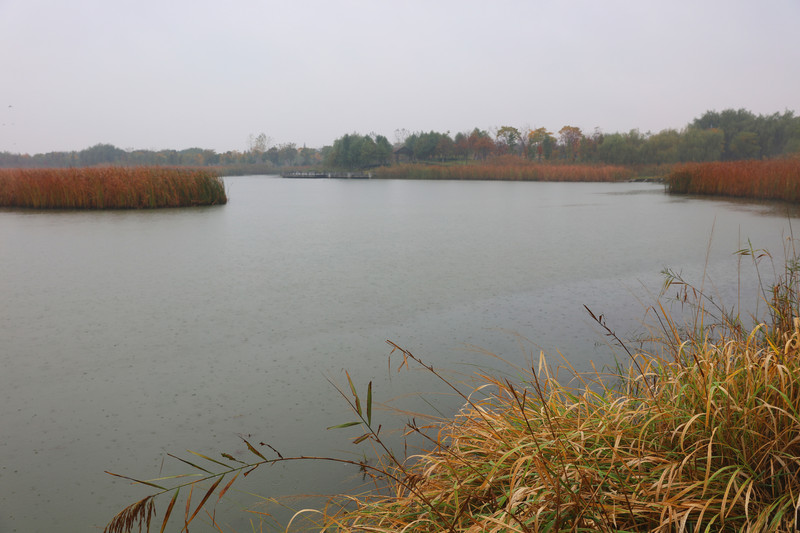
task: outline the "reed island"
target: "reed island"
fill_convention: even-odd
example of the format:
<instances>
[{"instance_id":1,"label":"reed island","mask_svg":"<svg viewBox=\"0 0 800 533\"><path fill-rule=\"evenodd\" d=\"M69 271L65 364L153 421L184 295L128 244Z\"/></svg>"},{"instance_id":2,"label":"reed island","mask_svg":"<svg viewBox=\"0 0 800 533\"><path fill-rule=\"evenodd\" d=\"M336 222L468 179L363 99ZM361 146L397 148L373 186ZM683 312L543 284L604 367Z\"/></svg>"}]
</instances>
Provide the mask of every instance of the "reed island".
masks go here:
<instances>
[{"instance_id":1,"label":"reed island","mask_svg":"<svg viewBox=\"0 0 800 533\"><path fill-rule=\"evenodd\" d=\"M224 183L214 170L182 167L130 167L104 166L100 167L32 168L0 169L0 207L11 207L41 209L133 209L200 206L226 204L227 198Z\"/></svg>"}]
</instances>

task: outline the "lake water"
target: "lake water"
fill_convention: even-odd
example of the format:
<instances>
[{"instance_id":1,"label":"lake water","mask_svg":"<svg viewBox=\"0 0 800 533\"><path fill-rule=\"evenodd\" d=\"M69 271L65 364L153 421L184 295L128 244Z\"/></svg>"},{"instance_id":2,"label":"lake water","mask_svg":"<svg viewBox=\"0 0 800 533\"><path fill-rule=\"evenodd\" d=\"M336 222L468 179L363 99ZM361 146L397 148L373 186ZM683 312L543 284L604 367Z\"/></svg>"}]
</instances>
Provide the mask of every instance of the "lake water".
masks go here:
<instances>
[{"instance_id":1,"label":"lake water","mask_svg":"<svg viewBox=\"0 0 800 533\"><path fill-rule=\"evenodd\" d=\"M329 379L346 387L345 369L362 390L373 380L375 401L400 408L451 414L459 403L424 371L396 372L396 355L390 372L388 338L457 378L483 368L506 370L501 362L480 352L479 347L521 366L541 349L552 355L559 351L580 370L611 363L613 355L582 305L604 315L620 336L636 336L644 308L661 287L663 267L671 267L698 284L707 269L715 293L735 305L739 275L746 282L753 270L732 253L748 244L772 251L781 267L783 243L799 213L780 205L667 196L658 184L291 180L274 177L225 178L230 203L210 208L97 212L0 210L0 532L98 531L123 507L150 492L105 474L104 470L146 479L192 470L165 456L169 452L189 459L186 448L219 458L219 451L248 456L238 434L271 444L284 455L313 454L357 458L363 447L350 445L358 430L325 431L326 427L353 419ZM268 496L352 490L361 480L352 469L308 462L257 470L241 488ZM236 531L248 530L241 512L225 512L254 502L244 491L234 491L220 515ZM403 419L381 409L374 415L387 427L401 427Z\"/></svg>"}]
</instances>

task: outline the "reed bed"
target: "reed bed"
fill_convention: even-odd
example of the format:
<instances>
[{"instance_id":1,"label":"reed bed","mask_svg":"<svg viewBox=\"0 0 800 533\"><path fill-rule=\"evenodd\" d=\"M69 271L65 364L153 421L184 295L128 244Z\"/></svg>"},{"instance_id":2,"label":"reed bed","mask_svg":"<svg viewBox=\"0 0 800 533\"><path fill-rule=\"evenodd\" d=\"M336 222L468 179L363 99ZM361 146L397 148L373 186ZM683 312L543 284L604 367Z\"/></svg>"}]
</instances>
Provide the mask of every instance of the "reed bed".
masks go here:
<instances>
[{"instance_id":1,"label":"reed bed","mask_svg":"<svg viewBox=\"0 0 800 533\"><path fill-rule=\"evenodd\" d=\"M578 165L543 163L533 162L513 156L505 156L482 162L443 164L402 164L379 168L374 172L378 178L393 179L422 179L534 181L583 182L608 182L625 180L633 178L633 171L629 168L612 165Z\"/></svg>"},{"instance_id":2,"label":"reed bed","mask_svg":"<svg viewBox=\"0 0 800 533\"><path fill-rule=\"evenodd\" d=\"M677 166L667 177L668 192L682 194L719 195L774 200L779 200L796 203L800 202L800 158L788 158L784 159L738 161L728 162L690 163Z\"/></svg>"},{"instance_id":3,"label":"reed bed","mask_svg":"<svg viewBox=\"0 0 800 533\"><path fill-rule=\"evenodd\" d=\"M130 209L193 206L224 204L228 202L223 181L215 172L209 170L167 167L109 167L41 169L0 169L0 207L18 207L40 209Z\"/></svg>"},{"instance_id":4,"label":"reed bed","mask_svg":"<svg viewBox=\"0 0 800 533\"><path fill-rule=\"evenodd\" d=\"M413 353L391 342L392 352L400 354L401 369L416 366L438 377L464 399L464 407L452 420L420 425L412 418L405 430L428 441L427 451L401 461L386 445L372 416L372 384L360 396L348 373L348 387L339 390L357 419L329 429L359 428L356 444L367 441L377 450L376 461L315 457L288 457L263 442L261 451L243 438L255 461L221 454L231 465L193 451L192 462L182 459L201 479L166 487L167 478L139 482L160 490L125 509L107 525L106 533L121 533L151 521L156 496L173 494L160 525L164 532L173 509L184 508L183 529L202 512L221 531L210 509L243 472L247 475L262 465L295 460L331 461L352 464L375 484L368 493L335 498L324 510L300 511L298 515L320 515L318 530L386 532L744 532L796 532L800 520L800 265L795 254L774 284L761 290L770 311L764 321L746 329L737 315L718 306L699 289L668 272L664 289L678 289L678 301L690 307L689 319L680 323L659 302L647 311L656 317L647 350L633 351L606 325L605 319L588 311L628 360L611 372L581 375L564 362L569 381L552 369L542 353L523 367L514 367L518 380L479 372L477 389L467 395ZM190 491L185 505L175 506L180 490ZM202 486L198 503L192 503L192 492ZM756 257L751 249L739 253Z\"/></svg>"},{"instance_id":5,"label":"reed bed","mask_svg":"<svg viewBox=\"0 0 800 533\"><path fill-rule=\"evenodd\" d=\"M492 395L473 403L442 429L438 450L419 456L415 464L391 496L380 498L353 498L359 509L332 517L329 523L345 531L795 531L800 495L800 447L798 341L797 326L780 346L763 348L750 341L743 347L734 342L694 346L683 355L697 359L690 363L641 363L653 385L640 387L639 394L605 388L598 392L580 392L564 387L542 367L531 373L532 385L528 390L491 376L482 376Z\"/></svg>"}]
</instances>

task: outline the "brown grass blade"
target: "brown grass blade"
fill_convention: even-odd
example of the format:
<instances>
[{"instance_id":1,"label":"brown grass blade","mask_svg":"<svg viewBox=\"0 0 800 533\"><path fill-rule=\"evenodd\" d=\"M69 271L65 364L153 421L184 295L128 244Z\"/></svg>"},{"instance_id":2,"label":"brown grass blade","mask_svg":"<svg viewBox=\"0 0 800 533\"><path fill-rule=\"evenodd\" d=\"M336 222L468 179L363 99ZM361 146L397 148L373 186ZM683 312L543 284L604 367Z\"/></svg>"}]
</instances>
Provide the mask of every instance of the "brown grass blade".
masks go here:
<instances>
[{"instance_id":1,"label":"brown grass blade","mask_svg":"<svg viewBox=\"0 0 800 533\"><path fill-rule=\"evenodd\" d=\"M110 475L131 481L136 483L145 485L153 487L164 491L168 490L167 488L147 481L135 479L135 478L113 473L108 471L103 471Z\"/></svg>"},{"instance_id":2,"label":"brown grass blade","mask_svg":"<svg viewBox=\"0 0 800 533\"><path fill-rule=\"evenodd\" d=\"M213 474L214 473L210 471L191 462L187 460L181 458L177 456L170 453L167 454L167 455L184 463L192 467L202 471L209 474Z\"/></svg>"},{"instance_id":3,"label":"brown grass blade","mask_svg":"<svg viewBox=\"0 0 800 533\"><path fill-rule=\"evenodd\" d=\"M359 416L363 416L360 401L355 387L351 377L348 371L345 371L350 388L354 398L356 411Z\"/></svg>"},{"instance_id":4,"label":"brown grass blade","mask_svg":"<svg viewBox=\"0 0 800 533\"><path fill-rule=\"evenodd\" d=\"M190 524L197 515L211 495L223 479L224 475L218 478L207 491L200 502L195 509L194 513L191 516L186 522L186 528Z\"/></svg>"},{"instance_id":5,"label":"brown grass blade","mask_svg":"<svg viewBox=\"0 0 800 533\"><path fill-rule=\"evenodd\" d=\"M367 402L366 408L367 412L367 425L371 427L372 407L372 381L370 381L368 385L367 398L366 402Z\"/></svg>"},{"instance_id":6,"label":"brown grass blade","mask_svg":"<svg viewBox=\"0 0 800 533\"><path fill-rule=\"evenodd\" d=\"M349 422L332 426L325 428L329 430L332 429L338 429L350 427L362 424L362 422L358 421L351 421L353 422Z\"/></svg>"},{"instance_id":7,"label":"brown grass blade","mask_svg":"<svg viewBox=\"0 0 800 533\"><path fill-rule=\"evenodd\" d=\"M171 514L177 499L179 493L179 489L175 491L175 492L166 510L160 531L160 533L164 533L166 528L167 523Z\"/></svg>"},{"instance_id":8,"label":"brown grass blade","mask_svg":"<svg viewBox=\"0 0 800 533\"><path fill-rule=\"evenodd\" d=\"M240 470L226 485L220 492L218 496L218 500L217 501L219 502L225 494L230 488L236 480L241 472Z\"/></svg>"},{"instance_id":9,"label":"brown grass blade","mask_svg":"<svg viewBox=\"0 0 800 533\"><path fill-rule=\"evenodd\" d=\"M184 521L184 526L183 530L186 530L188 533L189 519L189 514L191 507L191 502L195 485L193 483L190 487L190 492L187 498L185 510Z\"/></svg>"},{"instance_id":10,"label":"brown grass blade","mask_svg":"<svg viewBox=\"0 0 800 533\"><path fill-rule=\"evenodd\" d=\"M247 464L242 461L237 459L233 456L230 454L223 452L222 451L221 456L232 461L242 464ZM227 465L224 466L228 467Z\"/></svg>"},{"instance_id":11,"label":"brown grass blade","mask_svg":"<svg viewBox=\"0 0 800 533\"><path fill-rule=\"evenodd\" d=\"M252 453L261 459L265 461L267 461L267 459L255 448L251 445L252 444L242 437L240 437L244 442Z\"/></svg>"},{"instance_id":12,"label":"brown grass blade","mask_svg":"<svg viewBox=\"0 0 800 533\"><path fill-rule=\"evenodd\" d=\"M200 453L190 450L186 450L190 453L197 456L217 464L226 468L229 466L219 461Z\"/></svg>"}]
</instances>

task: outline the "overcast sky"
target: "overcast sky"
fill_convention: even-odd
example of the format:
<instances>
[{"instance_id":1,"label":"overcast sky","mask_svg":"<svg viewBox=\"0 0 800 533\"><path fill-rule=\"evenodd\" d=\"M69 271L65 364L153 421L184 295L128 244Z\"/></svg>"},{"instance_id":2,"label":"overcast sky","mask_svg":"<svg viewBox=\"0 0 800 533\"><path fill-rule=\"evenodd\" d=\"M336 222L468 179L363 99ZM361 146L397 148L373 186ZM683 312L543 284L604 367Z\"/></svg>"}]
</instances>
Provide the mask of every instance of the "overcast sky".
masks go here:
<instances>
[{"instance_id":1,"label":"overcast sky","mask_svg":"<svg viewBox=\"0 0 800 533\"><path fill-rule=\"evenodd\" d=\"M504 126L560 128L569 125L607 132L678 130L709 109L745 108L759 114L800 110L800 1L796 0L483 0L342 1L338 0L0 0L0 151L27 153L78 150L103 142L127 149L208 148L220 152L246 149L248 134L265 133L273 142L322 147L346 133L379 133L395 142L395 130L455 132Z\"/></svg>"}]
</instances>

